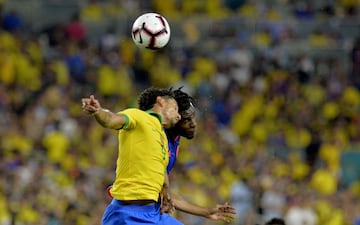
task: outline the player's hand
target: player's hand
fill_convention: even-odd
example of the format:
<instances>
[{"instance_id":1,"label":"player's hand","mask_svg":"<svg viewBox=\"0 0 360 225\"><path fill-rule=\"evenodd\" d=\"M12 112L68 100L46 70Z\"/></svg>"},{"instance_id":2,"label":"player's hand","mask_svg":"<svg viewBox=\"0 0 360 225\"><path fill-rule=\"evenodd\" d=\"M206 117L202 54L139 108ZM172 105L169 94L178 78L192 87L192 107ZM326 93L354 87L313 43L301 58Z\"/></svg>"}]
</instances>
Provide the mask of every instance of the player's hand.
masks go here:
<instances>
[{"instance_id":1,"label":"player's hand","mask_svg":"<svg viewBox=\"0 0 360 225\"><path fill-rule=\"evenodd\" d=\"M236 209L232 206L227 203L226 203L222 205L219 204L214 207L209 209L209 214L208 218L212 220L221 220L226 222L230 222L235 219L236 213Z\"/></svg>"},{"instance_id":2,"label":"player's hand","mask_svg":"<svg viewBox=\"0 0 360 225\"><path fill-rule=\"evenodd\" d=\"M175 209L175 207L171 198L168 188L164 185L162 190L160 194L161 204L161 212L163 213L167 213L171 214Z\"/></svg>"},{"instance_id":3,"label":"player's hand","mask_svg":"<svg viewBox=\"0 0 360 225\"><path fill-rule=\"evenodd\" d=\"M93 115L101 109L101 106L98 100L92 95L88 98L82 98L82 109L85 113L89 115Z\"/></svg>"},{"instance_id":4,"label":"player's hand","mask_svg":"<svg viewBox=\"0 0 360 225\"><path fill-rule=\"evenodd\" d=\"M170 214L174 212L175 208L175 207L171 199L172 198L168 198L164 197L166 198L162 198L161 205L161 212L164 213L168 213Z\"/></svg>"}]
</instances>

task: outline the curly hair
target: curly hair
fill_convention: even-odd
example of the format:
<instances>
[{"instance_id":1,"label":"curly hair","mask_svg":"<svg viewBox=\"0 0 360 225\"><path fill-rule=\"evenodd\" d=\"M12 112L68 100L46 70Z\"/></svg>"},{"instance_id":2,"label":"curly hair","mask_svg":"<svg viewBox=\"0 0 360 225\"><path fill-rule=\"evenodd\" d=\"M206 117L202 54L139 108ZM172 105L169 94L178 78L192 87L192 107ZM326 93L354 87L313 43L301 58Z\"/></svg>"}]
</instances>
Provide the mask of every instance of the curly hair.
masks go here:
<instances>
[{"instance_id":1,"label":"curly hair","mask_svg":"<svg viewBox=\"0 0 360 225\"><path fill-rule=\"evenodd\" d=\"M174 97L177 102L179 110L178 108L178 110L180 114L185 111L189 109L191 107L195 107L194 99L189 95L181 90L184 87L181 87L173 91L175 96L176 97Z\"/></svg>"},{"instance_id":2,"label":"curly hair","mask_svg":"<svg viewBox=\"0 0 360 225\"><path fill-rule=\"evenodd\" d=\"M138 102L139 109L146 111L152 108L156 102L156 98L159 96L167 98L175 98L175 95L172 89L173 88L168 89L162 88L151 87L146 89L139 95Z\"/></svg>"},{"instance_id":3,"label":"curly hair","mask_svg":"<svg viewBox=\"0 0 360 225\"><path fill-rule=\"evenodd\" d=\"M283 219L279 218L273 218L269 221L265 223L267 224L264 225L285 225L285 221Z\"/></svg>"}]
</instances>

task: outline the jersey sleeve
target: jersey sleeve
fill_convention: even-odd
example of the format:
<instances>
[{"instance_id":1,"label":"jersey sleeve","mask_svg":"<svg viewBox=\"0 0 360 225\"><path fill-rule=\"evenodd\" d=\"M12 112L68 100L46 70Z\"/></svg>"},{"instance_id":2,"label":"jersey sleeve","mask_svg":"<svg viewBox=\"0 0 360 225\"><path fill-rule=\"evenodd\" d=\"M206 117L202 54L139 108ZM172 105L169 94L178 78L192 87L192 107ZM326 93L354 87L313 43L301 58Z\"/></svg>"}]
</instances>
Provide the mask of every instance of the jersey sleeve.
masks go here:
<instances>
[{"instance_id":1,"label":"jersey sleeve","mask_svg":"<svg viewBox=\"0 0 360 225\"><path fill-rule=\"evenodd\" d=\"M122 115L126 118L126 122L125 123L121 129L132 129L136 127L136 111L135 111L132 109L128 109L121 111L116 114Z\"/></svg>"}]
</instances>

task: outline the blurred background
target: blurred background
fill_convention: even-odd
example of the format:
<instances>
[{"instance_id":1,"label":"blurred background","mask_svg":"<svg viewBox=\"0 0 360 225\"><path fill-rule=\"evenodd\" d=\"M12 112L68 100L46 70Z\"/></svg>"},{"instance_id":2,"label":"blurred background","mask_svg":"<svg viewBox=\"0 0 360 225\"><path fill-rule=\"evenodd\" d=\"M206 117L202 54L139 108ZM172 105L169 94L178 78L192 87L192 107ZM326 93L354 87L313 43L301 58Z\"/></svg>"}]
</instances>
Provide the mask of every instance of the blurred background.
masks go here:
<instances>
[{"instance_id":1,"label":"blurred background","mask_svg":"<svg viewBox=\"0 0 360 225\"><path fill-rule=\"evenodd\" d=\"M360 0L270 0L264 1L244 0L1 0L0 59L0 225L99 225L104 209L110 200L106 194L106 187L112 183L117 153L117 132L104 129L81 111L81 98L94 94L105 108L115 111L136 105L136 99L141 90L149 86L170 87L184 87L197 101L198 133L195 140L182 140L180 154L172 179L172 188L198 204L208 206L227 201L237 207L238 219L231 224L247 225L262 224L271 217L285 218L288 225L360 225L360 219L360 29ZM133 21L143 12L159 12L170 22L172 37L167 47L156 52L139 50L133 43L130 34ZM176 216L185 224L203 225L220 224L201 218L177 212Z\"/></svg>"}]
</instances>

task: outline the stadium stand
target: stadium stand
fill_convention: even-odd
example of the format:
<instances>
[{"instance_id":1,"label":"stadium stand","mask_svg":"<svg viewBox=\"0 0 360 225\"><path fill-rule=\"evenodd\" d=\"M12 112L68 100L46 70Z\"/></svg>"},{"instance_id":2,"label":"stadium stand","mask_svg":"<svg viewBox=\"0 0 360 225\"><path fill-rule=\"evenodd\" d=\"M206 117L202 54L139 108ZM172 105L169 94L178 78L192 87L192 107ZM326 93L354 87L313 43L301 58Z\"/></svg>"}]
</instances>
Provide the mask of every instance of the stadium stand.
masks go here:
<instances>
[{"instance_id":1,"label":"stadium stand","mask_svg":"<svg viewBox=\"0 0 360 225\"><path fill-rule=\"evenodd\" d=\"M193 95L198 104L198 119L199 131L194 141L183 140L173 188L191 196L199 204L211 204L210 196L216 201L226 199L238 208L239 219L232 224L262 224L270 217L292 218L306 211L314 224L329 225L359 224L360 174L359 152L360 140L360 77L359 40L360 36L359 1L302 1L298 0L278 1L229 0L223 1L186 0L180 1L117 0L95 1L97 5L87 8L94 1L80 0L2 0L1 20L14 9L23 25L16 29L8 29L1 22L0 37L0 164L0 224L92 225L99 224L105 204L110 201L106 194L106 188L112 180L117 137L110 131L99 129L98 125L89 121L81 112L81 97L94 94L111 109L120 109L135 105L136 97L145 86L182 86ZM134 46L129 35L132 22L139 14L146 11L158 11L168 18L172 29L172 39L166 48L157 52L141 51ZM80 16L80 26L84 28L86 36L82 41L71 40L65 31L75 13ZM185 224L209 225L213 222L179 212L175 215ZM242 195L249 201L243 204ZM110 27L115 32L108 34Z\"/></svg>"}]
</instances>

